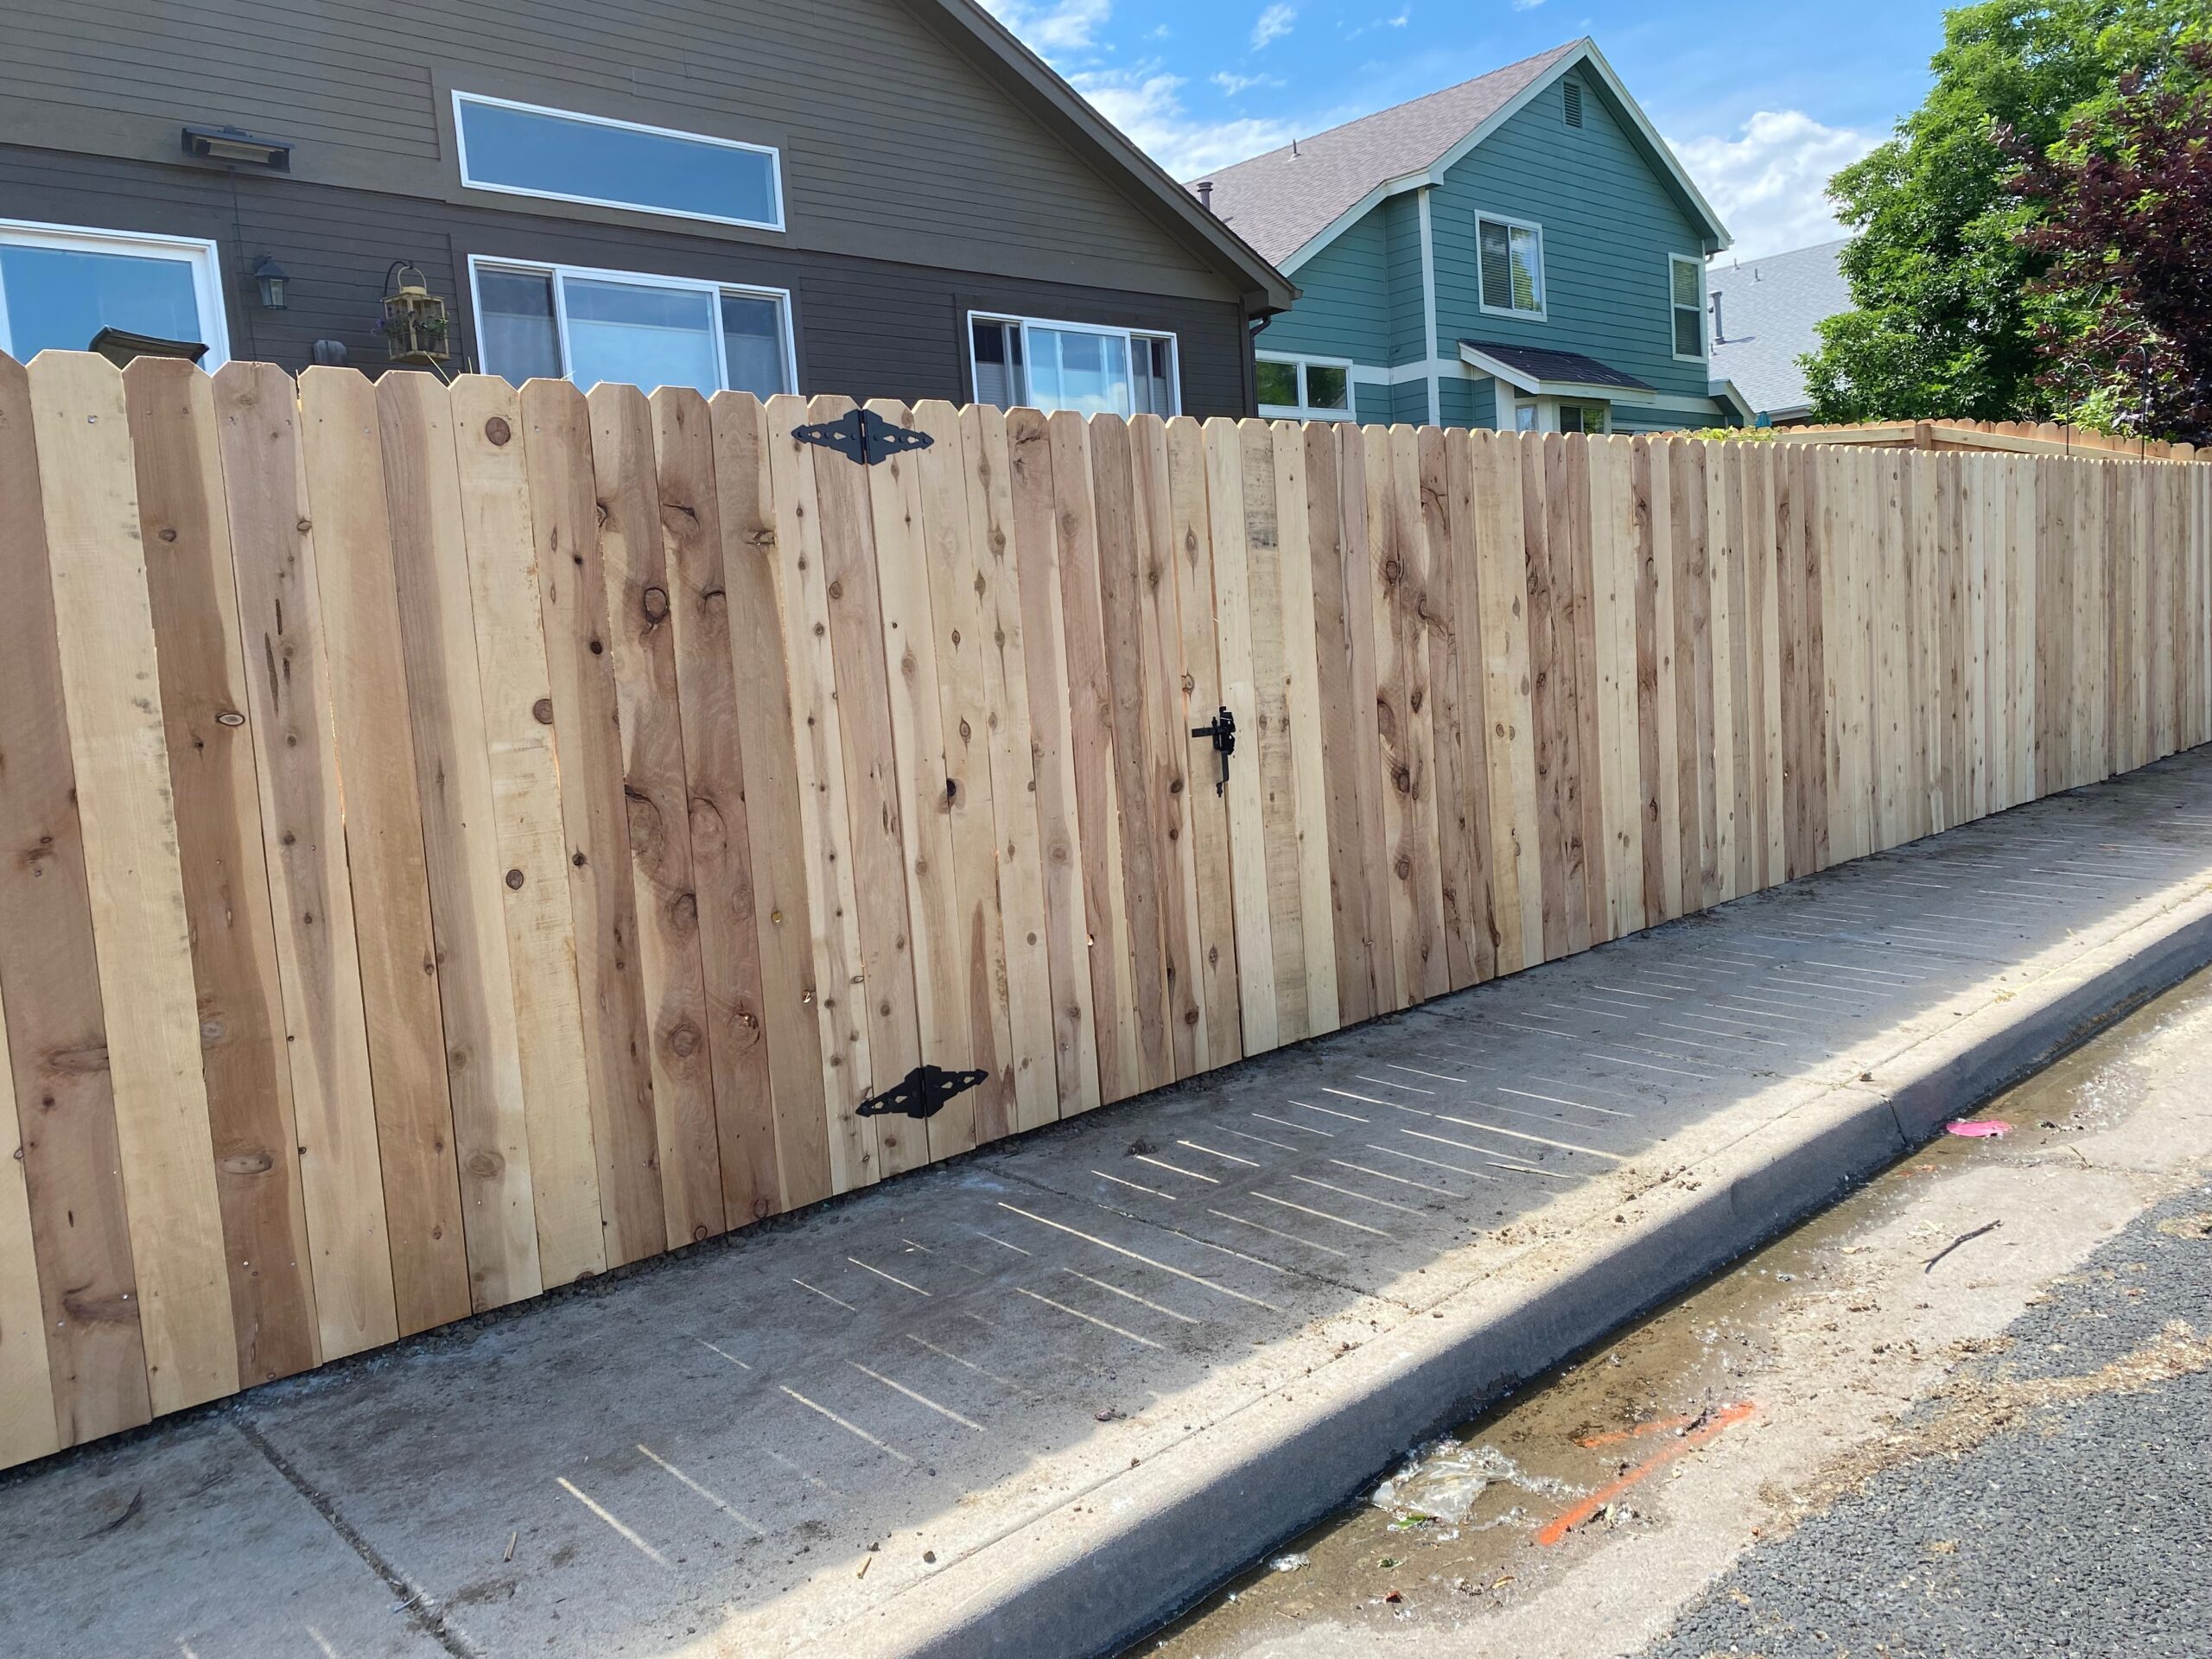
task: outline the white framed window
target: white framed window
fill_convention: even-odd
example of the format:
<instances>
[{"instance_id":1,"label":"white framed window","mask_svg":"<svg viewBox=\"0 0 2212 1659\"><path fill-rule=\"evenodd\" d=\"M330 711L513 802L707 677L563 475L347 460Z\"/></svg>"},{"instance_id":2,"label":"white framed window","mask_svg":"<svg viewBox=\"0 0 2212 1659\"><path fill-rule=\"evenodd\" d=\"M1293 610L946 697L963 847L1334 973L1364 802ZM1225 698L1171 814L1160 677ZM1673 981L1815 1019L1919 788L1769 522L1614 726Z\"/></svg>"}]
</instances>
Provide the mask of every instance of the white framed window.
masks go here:
<instances>
[{"instance_id":1,"label":"white framed window","mask_svg":"<svg viewBox=\"0 0 2212 1659\"><path fill-rule=\"evenodd\" d=\"M1611 405L1602 400L1516 394L1497 382L1497 428L1524 432L1604 435L1611 432Z\"/></svg>"},{"instance_id":2,"label":"white framed window","mask_svg":"<svg viewBox=\"0 0 2212 1659\"><path fill-rule=\"evenodd\" d=\"M86 350L102 328L206 345L201 365L212 371L230 359L217 245L210 240L130 233L0 219L0 350L23 362L45 349Z\"/></svg>"},{"instance_id":3,"label":"white framed window","mask_svg":"<svg viewBox=\"0 0 2212 1659\"><path fill-rule=\"evenodd\" d=\"M567 378L587 390L605 380L637 385L649 391L662 385L690 386L708 395L727 388L764 397L797 391L795 346L789 293L780 289L475 256L469 262L482 370L518 385L531 378Z\"/></svg>"},{"instance_id":4,"label":"white framed window","mask_svg":"<svg viewBox=\"0 0 2212 1659\"><path fill-rule=\"evenodd\" d=\"M1706 335L1705 263L1701 258L1672 254L1669 255L1673 353L1677 360L1706 361L1707 355Z\"/></svg>"},{"instance_id":5,"label":"white framed window","mask_svg":"<svg viewBox=\"0 0 2212 1659\"><path fill-rule=\"evenodd\" d=\"M1303 420L1348 420L1353 418L1351 362L1347 359L1306 358L1262 353L1255 359L1256 399L1262 416L1275 418Z\"/></svg>"},{"instance_id":6,"label":"white framed window","mask_svg":"<svg viewBox=\"0 0 2212 1659\"><path fill-rule=\"evenodd\" d=\"M770 147L514 102L455 90L452 97L461 184L471 188L777 231L784 230L779 152Z\"/></svg>"},{"instance_id":7,"label":"white framed window","mask_svg":"<svg viewBox=\"0 0 2212 1659\"><path fill-rule=\"evenodd\" d=\"M1173 334L971 312L969 318L971 382L976 402L1007 408L1020 406L1091 414L1173 416L1180 412L1179 349Z\"/></svg>"},{"instance_id":8,"label":"white framed window","mask_svg":"<svg viewBox=\"0 0 2212 1659\"><path fill-rule=\"evenodd\" d=\"M1481 311L1491 314L1543 321L1546 312L1541 226L1487 214L1478 217L1477 230Z\"/></svg>"}]
</instances>

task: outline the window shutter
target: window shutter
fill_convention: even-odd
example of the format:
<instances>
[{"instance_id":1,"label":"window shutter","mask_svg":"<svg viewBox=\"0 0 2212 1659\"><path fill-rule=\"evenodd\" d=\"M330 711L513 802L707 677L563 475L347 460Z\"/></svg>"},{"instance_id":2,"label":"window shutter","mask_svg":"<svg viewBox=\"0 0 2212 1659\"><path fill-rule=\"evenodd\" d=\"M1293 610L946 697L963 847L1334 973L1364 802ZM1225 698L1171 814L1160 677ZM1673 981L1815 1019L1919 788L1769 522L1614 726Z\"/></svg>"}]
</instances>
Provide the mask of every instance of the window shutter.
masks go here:
<instances>
[{"instance_id":1,"label":"window shutter","mask_svg":"<svg viewBox=\"0 0 2212 1659\"><path fill-rule=\"evenodd\" d=\"M1503 224L1484 219L1479 226L1482 301L1484 304L1505 308L1514 304L1514 277L1510 230Z\"/></svg>"},{"instance_id":2,"label":"window shutter","mask_svg":"<svg viewBox=\"0 0 2212 1659\"><path fill-rule=\"evenodd\" d=\"M1579 129L1584 126L1582 89L1578 80L1569 79L1563 83L1565 120L1567 126Z\"/></svg>"}]
</instances>

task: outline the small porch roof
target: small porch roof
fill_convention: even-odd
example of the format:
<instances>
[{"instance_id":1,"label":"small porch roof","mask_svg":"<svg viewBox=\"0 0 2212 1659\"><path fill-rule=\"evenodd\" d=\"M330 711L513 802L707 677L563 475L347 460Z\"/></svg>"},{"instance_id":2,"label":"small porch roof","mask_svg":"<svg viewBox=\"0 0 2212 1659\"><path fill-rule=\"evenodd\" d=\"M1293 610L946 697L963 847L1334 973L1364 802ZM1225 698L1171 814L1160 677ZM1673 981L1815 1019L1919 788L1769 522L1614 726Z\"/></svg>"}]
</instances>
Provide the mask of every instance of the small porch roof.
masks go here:
<instances>
[{"instance_id":1,"label":"small porch roof","mask_svg":"<svg viewBox=\"0 0 2212 1659\"><path fill-rule=\"evenodd\" d=\"M1463 338L1458 344L1462 362L1509 384L1527 396L1581 397L1606 402L1649 403L1657 396L1655 387L1582 353Z\"/></svg>"}]
</instances>

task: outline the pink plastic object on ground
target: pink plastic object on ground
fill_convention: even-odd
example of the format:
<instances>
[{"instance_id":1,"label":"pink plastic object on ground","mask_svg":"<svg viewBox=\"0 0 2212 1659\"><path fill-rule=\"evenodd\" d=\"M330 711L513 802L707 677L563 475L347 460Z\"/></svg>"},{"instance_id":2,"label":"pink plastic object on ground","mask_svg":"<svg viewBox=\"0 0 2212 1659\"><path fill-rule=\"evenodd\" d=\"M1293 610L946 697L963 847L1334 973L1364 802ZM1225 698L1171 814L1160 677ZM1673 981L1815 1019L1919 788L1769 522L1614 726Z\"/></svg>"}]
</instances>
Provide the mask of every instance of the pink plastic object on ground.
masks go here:
<instances>
[{"instance_id":1,"label":"pink plastic object on ground","mask_svg":"<svg viewBox=\"0 0 2212 1659\"><path fill-rule=\"evenodd\" d=\"M1947 1134L1965 1138L2001 1138L2012 1133L2013 1125L2002 1120L1961 1120L1947 1124Z\"/></svg>"}]
</instances>

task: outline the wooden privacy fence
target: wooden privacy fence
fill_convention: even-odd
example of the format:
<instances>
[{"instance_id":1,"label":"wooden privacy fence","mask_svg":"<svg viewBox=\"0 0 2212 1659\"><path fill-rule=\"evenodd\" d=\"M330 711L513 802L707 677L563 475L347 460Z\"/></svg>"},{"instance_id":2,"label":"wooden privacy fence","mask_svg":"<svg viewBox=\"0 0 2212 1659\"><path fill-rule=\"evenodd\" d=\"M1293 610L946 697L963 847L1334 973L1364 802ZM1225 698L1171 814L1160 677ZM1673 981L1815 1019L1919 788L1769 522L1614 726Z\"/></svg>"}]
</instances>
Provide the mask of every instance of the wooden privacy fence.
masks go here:
<instances>
[{"instance_id":1,"label":"wooden privacy fence","mask_svg":"<svg viewBox=\"0 0 2212 1659\"><path fill-rule=\"evenodd\" d=\"M2208 736L2212 470L2165 464L1976 455L874 406L933 442L874 467L793 435L850 404L424 377L137 361L56 353L0 369L0 1111L22 1147L0 1169L0 1461L16 1462L623 1263L2199 743ZM926 1065L987 1075L928 1121L856 1111ZM1225 705L1241 734L1223 787L1202 728Z\"/></svg>"},{"instance_id":2,"label":"wooden privacy fence","mask_svg":"<svg viewBox=\"0 0 2212 1659\"><path fill-rule=\"evenodd\" d=\"M1912 447L1923 449L1980 451L2113 459L2204 461L2209 458L2190 443L2130 439L2113 434L2054 423L1999 423L1943 420L1783 427L1761 433L1761 439L1788 443Z\"/></svg>"}]
</instances>

